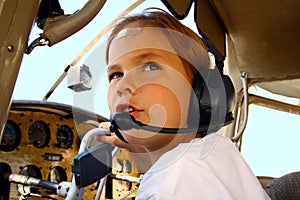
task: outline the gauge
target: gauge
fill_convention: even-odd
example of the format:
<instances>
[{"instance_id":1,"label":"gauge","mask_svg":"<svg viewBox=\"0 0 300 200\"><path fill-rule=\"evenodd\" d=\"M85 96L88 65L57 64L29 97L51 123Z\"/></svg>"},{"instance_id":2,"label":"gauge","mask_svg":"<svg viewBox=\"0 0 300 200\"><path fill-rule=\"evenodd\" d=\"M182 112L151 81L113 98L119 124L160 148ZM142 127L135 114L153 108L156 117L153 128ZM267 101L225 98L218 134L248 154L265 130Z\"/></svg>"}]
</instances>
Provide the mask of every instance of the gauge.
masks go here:
<instances>
[{"instance_id":1,"label":"gauge","mask_svg":"<svg viewBox=\"0 0 300 200\"><path fill-rule=\"evenodd\" d=\"M115 170L118 172L122 172L123 170L123 160L121 159L117 159L115 165Z\"/></svg>"},{"instance_id":2,"label":"gauge","mask_svg":"<svg viewBox=\"0 0 300 200\"><path fill-rule=\"evenodd\" d=\"M63 170L65 169L59 166L55 166L57 167L52 168L49 173L48 176L48 181L52 182L59 183L63 181L67 181L67 175L65 170Z\"/></svg>"},{"instance_id":3,"label":"gauge","mask_svg":"<svg viewBox=\"0 0 300 200\"><path fill-rule=\"evenodd\" d=\"M28 165L24 167L23 167L19 173L20 174L26 176L35 178L40 179L42 179L42 174L40 170L37 166L33 165ZM26 193L26 191L29 191L31 193L37 193L39 190L39 188L35 187L27 186L20 184L18 184L18 190L22 195L22 193Z\"/></svg>"},{"instance_id":4,"label":"gauge","mask_svg":"<svg viewBox=\"0 0 300 200\"><path fill-rule=\"evenodd\" d=\"M42 177L42 174L40 170L37 166L33 165L27 165L24 167L22 167L21 172L20 170L19 174L27 176L32 177L39 179L43 178Z\"/></svg>"},{"instance_id":5,"label":"gauge","mask_svg":"<svg viewBox=\"0 0 300 200\"><path fill-rule=\"evenodd\" d=\"M21 131L19 127L14 121L10 120L8 120L5 127L3 134L2 140L0 146L0 150L5 151L7 152L12 151L17 148L20 143L21 139Z\"/></svg>"},{"instance_id":6,"label":"gauge","mask_svg":"<svg viewBox=\"0 0 300 200\"><path fill-rule=\"evenodd\" d=\"M37 148L42 148L48 145L48 144L50 140L50 131L49 127L44 121L38 120L31 124L28 131L28 135L30 142L30 144L34 145Z\"/></svg>"},{"instance_id":7,"label":"gauge","mask_svg":"<svg viewBox=\"0 0 300 200\"><path fill-rule=\"evenodd\" d=\"M124 168L124 172L127 173L131 173L132 171L132 165L130 160L126 160L125 167Z\"/></svg>"},{"instance_id":8,"label":"gauge","mask_svg":"<svg viewBox=\"0 0 300 200\"><path fill-rule=\"evenodd\" d=\"M74 138L74 135L72 129L67 125L61 125L57 128L56 135L56 143L57 147L63 148L66 149L70 148L72 146Z\"/></svg>"}]
</instances>

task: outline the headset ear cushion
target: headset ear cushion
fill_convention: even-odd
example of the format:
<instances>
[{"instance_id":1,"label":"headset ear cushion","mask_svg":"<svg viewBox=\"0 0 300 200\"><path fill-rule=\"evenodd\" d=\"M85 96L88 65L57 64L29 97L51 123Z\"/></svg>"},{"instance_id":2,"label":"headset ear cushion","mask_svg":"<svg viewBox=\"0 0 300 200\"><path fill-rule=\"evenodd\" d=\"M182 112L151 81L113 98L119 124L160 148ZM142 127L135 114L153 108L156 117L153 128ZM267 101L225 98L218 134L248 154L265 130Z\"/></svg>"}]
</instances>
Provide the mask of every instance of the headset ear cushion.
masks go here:
<instances>
[{"instance_id":1,"label":"headset ear cushion","mask_svg":"<svg viewBox=\"0 0 300 200\"><path fill-rule=\"evenodd\" d=\"M222 75L222 79L224 84L226 95L226 114L224 124L226 125L230 123L234 120L232 110L233 112L235 101L235 91L234 86L229 76L225 75Z\"/></svg>"},{"instance_id":2,"label":"headset ear cushion","mask_svg":"<svg viewBox=\"0 0 300 200\"><path fill-rule=\"evenodd\" d=\"M192 88L192 90L190 98L189 113L187 121L188 127L198 127L200 118L200 106L199 101L203 91L204 85L204 81L202 77L199 73L198 71L197 71L194 77Z\"/></svg>"}]
</instances>

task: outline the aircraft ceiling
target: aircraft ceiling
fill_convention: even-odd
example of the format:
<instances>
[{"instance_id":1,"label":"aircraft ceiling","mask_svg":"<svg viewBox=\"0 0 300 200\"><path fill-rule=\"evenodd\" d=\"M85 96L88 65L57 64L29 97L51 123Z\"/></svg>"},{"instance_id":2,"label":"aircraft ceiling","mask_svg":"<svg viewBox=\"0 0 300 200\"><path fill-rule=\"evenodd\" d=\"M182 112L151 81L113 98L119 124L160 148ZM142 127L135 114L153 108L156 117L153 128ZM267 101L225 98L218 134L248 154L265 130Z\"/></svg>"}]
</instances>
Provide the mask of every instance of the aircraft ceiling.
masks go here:
<instances>
[{"instance_id":1,"label":"aircraft ceiling","mask_svg":"<svg viewBox=\"0 0 300 200\"><path fill-rule=\"evenodd\" d=\"M258 0L254 1L224 0L213 0L209 1L201 0L196 0L195 13L197 25L201 32L212 41L223 55L227 53L227 60L230 68L238 67L239 73L247 72L250 79L250 83L259 83L258 85L274 93L300 98L300 68L299 64L300 48L300 2L295 0L279 1ZM189 6L192 1L168 0L162 0L177 17L183 17L188 12ZM225 46L225 42L223 38L219 36L222 31L227 34L226 40L227 48Z\"/></svg>"}]
</instances>

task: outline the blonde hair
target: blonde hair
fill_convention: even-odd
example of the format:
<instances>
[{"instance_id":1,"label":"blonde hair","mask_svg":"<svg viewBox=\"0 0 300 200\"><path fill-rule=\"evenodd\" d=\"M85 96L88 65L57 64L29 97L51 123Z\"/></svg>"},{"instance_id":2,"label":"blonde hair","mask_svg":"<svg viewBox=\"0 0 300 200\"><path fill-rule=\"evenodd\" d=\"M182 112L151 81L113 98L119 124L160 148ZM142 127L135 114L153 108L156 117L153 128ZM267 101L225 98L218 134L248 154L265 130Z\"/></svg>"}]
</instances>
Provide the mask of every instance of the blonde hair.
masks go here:
<instances>
[{"instance_id":1,"label":"blonde hair","mask_svg":"<svg viewBox=\"0 0 300 200\"><path fill-rule=\"evenodd\" d=\"M108 42L106 48L106 61L108 64L109 49L111 44L113 40L122 30L126 28L133 23L140 27L155 27L168 29L181 34L188 37L190 42L185 42L188 40L175 39L170 34L168 38L175 51L177 51L179 55L184 55L184 57L180 56L183 61L189 63L192 67L192 71L194 75L196 69L203 67L208 68L210 64L209 57L207 51L207 47L199 35L183 24L178 20L163 10L158 8L149 8L142 11L142 13L131 15L120 19L115 25L112 29L110 34L108 38Z\"/></svg>"}]
</instances>

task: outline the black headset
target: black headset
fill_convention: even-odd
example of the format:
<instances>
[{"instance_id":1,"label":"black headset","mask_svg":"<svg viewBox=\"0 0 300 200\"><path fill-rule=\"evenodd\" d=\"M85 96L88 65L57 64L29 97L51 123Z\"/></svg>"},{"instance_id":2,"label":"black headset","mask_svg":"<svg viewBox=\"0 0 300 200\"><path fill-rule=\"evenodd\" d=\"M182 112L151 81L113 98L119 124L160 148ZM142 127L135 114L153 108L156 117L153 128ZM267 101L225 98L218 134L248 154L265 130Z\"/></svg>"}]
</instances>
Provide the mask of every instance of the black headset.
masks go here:
<instances>
[{"instance_id":1,"label":"black headset","mask_svg":"<svg viewBox=\"0 0 300 200\"><path fill-rule=\"evenodd\" d=\"M188 126L187 128L170 128L151 126L137 121L128 113L115 113L111 118L111 124L110 128L111 132L115 132L120 139L126 142L119 130L141 129L149 131L169 134L186 133L201 133L205 135L217 131L222 127L230 123L234 120L232 111L234 104L234 96L235 92L233 84L231 80L228 76L223 74L224 59L214 46L208 39L202 38L208 47L208 51L214 55L216 65L215 69L202 68L198 69L194 77L193 86L193 92L190 99L190 104L188 118L187 122Z\"/></svg>"}]
</instances>

